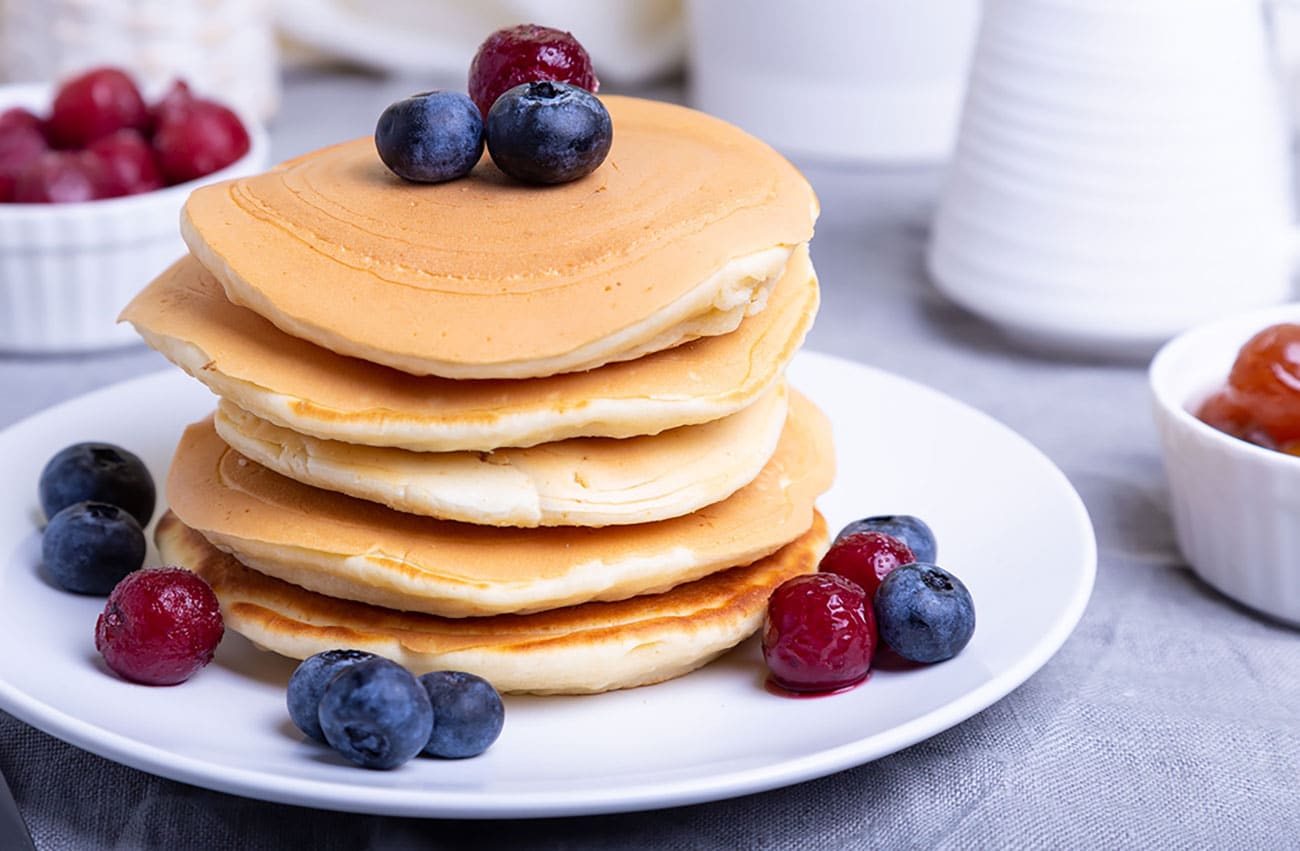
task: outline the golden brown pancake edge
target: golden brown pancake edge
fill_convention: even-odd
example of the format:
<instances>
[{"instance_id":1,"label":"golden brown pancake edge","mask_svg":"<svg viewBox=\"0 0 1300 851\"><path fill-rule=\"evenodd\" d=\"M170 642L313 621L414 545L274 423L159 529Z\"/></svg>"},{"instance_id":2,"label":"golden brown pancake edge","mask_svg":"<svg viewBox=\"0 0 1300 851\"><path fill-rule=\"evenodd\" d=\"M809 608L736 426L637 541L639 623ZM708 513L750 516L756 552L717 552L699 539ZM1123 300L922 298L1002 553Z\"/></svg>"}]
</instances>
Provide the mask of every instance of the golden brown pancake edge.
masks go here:
<instances>
[{"instance_id":1,"label":"golden brown pancake edge","mask_svg":"<svg viewBox=\"0 0 1300 851\"><path fill-rule=\"evenodd\" d=\"M324 439L421 451L490 450L506 446L527 446L573 437L629 437L712 420L739 411L772 385L796 353L816 315L819 286L806 251L797 252L766 309L730 334L702 339L637 359L584 372L520 381L462 381L416 376L334 353L285 334L253 312L230 303L210 275L190 256L178 261L135 297L122 313L148 343L218 395L277 425Z\"/></svg>"},{"instance_id":2,"label":"golden brown pancake edge","mask_svg":"<svg viewBox=\"0 0 1300 851\"><path fill-rule=\"evenodd\" d=\"M614 602L592 603L535 614L458 619L393 611L361 603L330 598L256 572L211 545L169 511L158 522L154 538L165 561L193 570L212 586L220 601L226 626L267 650L300 660L323 650L342 648L368 650L398 662L417 674L438 669L466 670L484 677L503 693L588 694L661 682L700 668L753 633L760 627L771 592L790 577L814 571L827 543L826 521L817 513L809 531L775 553L752 564L719 572L663 593Z\"/></svg>"},{"instance_id":3,"label":"golden brown pancake edge","mask_svg":"<svg viewBox=\"0 0 1300 851\"><path fill-rule=\"evenodd\" d=\"M541 610L597 599L609 600L662 590L717 570L759 559L802 534L811 525L814 500L829 487L835 471L828 422L812 403L795 393L777 449L756 479L726 499L685 516L633 526L516 528L479 526L405 514L371 502L301 484L244 459L218 437L209 418L187 428L178 445L166 486L170 506L185 524L201 532L210 542L259 570L324 593L388 607L456 617Z\"/></svg>"}]
</instances>

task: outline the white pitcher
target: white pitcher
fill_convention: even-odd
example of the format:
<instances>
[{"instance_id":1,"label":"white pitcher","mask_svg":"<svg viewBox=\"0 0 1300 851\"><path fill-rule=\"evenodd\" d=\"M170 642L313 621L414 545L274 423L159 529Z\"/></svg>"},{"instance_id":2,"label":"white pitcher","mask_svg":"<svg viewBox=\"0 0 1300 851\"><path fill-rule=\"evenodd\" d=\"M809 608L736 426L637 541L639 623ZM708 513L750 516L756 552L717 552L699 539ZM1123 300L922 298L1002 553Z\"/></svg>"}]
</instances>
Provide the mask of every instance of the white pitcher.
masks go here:
<instances>
[{"instance_id":1,"label":"white pitcher","mask_svg":"<svg viewBox=\"0 0 1300 851\"><path fill-rule=\"evenodd\" d=\"M933 226L928 262L935 284L954 301L1020 335L1068 346L1115 352L1145 352L1182 329L1221 313L1289 300L1297 256L1290 135L1280 77L1270 44L1266 7L1245 0L986 0L955 150Z\"/></svg>"}]
</instances>

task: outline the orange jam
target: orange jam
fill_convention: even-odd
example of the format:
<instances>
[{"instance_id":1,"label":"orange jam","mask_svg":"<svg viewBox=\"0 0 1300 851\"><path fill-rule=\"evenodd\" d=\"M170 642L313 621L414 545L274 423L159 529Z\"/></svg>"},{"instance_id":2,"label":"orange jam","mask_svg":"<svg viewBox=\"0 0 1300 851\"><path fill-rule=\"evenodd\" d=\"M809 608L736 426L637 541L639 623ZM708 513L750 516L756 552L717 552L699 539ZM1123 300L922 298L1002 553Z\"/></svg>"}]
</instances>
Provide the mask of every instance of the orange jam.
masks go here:
<instances>
[{"instance_id":1,"label":"orange jam","mask_svg":"<svg viewBox=\"0 0 1300 851\"><path fill-rule=\"evenodd\" d=\"M1242 347L1232 368L1225 387L1207 399L1197 412L1198 418L1221 431L1264 447L1300 456L1300 323L1275 324L1259 332Z\"/></svg>"}]
</instances>

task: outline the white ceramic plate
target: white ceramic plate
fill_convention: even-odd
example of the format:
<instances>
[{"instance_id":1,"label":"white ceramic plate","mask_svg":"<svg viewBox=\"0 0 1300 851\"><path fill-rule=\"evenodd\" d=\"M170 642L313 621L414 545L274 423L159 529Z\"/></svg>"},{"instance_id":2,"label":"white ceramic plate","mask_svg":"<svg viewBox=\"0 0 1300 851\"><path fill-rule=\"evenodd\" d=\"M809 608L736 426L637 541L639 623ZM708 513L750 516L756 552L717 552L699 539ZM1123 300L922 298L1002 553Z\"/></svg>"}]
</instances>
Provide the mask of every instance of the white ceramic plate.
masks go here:
<instances>
[{"instance_id":1,"label":"white ceramic plate","mask_svg":"<svg viewBox=\"0 0 1300 851\"><path fill-rule=\"evenodd\" d=\"M1005 426L925 387L846 361L805 352L790 369L793 381L828 413L835 427L839 481L820 503L834 531L853 518L879 513L915 513L933 525L939 541L939 562L964 579L976 601L979 624L963 654L945 664L905 671L881 671L852 692L814 699L787 699L765 692L762 658L753 639L701 671L665 684L589 697L508 698L506 730L486 755L462 762L419 758L389 773L358 769L302 738L287 719L283 690L294 665L229 634L211 665L181 687L153 688L129 684L106 672L93 646L93 626L103 600L66 594L51 586L40 570L36 483L45 459L70 442L107 439L140 453L161 481L183 425L208 413L215 402L197 383L175 371L148 376L67 402L0 432L0 478L7 497L0 521L0 664L0 707L42 730L107 758L170 778L255 798L338 810L431 817L516 817L574 815L656 808L714 800L792 784L873 760L947 729L1000 699L1044 664L1071 632L1086 605L1095 572L1095 538L1083 505L1065 478L1044 456Z\"/></svg>"}]
</instances>

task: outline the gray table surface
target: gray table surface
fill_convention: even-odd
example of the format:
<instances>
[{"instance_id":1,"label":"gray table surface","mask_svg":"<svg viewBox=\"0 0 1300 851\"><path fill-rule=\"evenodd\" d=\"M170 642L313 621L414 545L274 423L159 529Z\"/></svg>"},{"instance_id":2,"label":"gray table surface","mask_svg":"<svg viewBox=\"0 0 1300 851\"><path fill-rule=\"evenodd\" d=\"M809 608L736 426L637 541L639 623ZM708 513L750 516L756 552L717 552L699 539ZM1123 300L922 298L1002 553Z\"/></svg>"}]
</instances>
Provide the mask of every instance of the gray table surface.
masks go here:
<instances>
[{"instance_id":1,"label":"gray table surface","mask_svg":"<svg viewBox=\"0 0 1300 851\"><path fill-rule=\"evenodd\" d=\"M1173 542L1165 483L1149 411L1144 363L1106 361L1024 350L948 303L928 284L921 260L941 177L938 167L875 169L804 162L796 158L823 201L814 247L825 304L807 345L924 382L999 419L1043 450L1067 475L1092 513L1100 551L1095 592L1080 624L1055 658L1007 698L948 731L892 756L818 780L742 798L654 812L529 821L441 821L352 815L260 802L157 778L88 754L0 713L0 763L40 849L235 848L663 848L1300 848L1300 632L1251 614L1206 587L1187 569ZM384 105L429 83L320 70L290 72L283 107L272 128L274 155L280 159L366 132ZM0 428L68 397L169 366L160 356L138 348L93 356L0 359Z\"/></svg>"}]
</instances>

